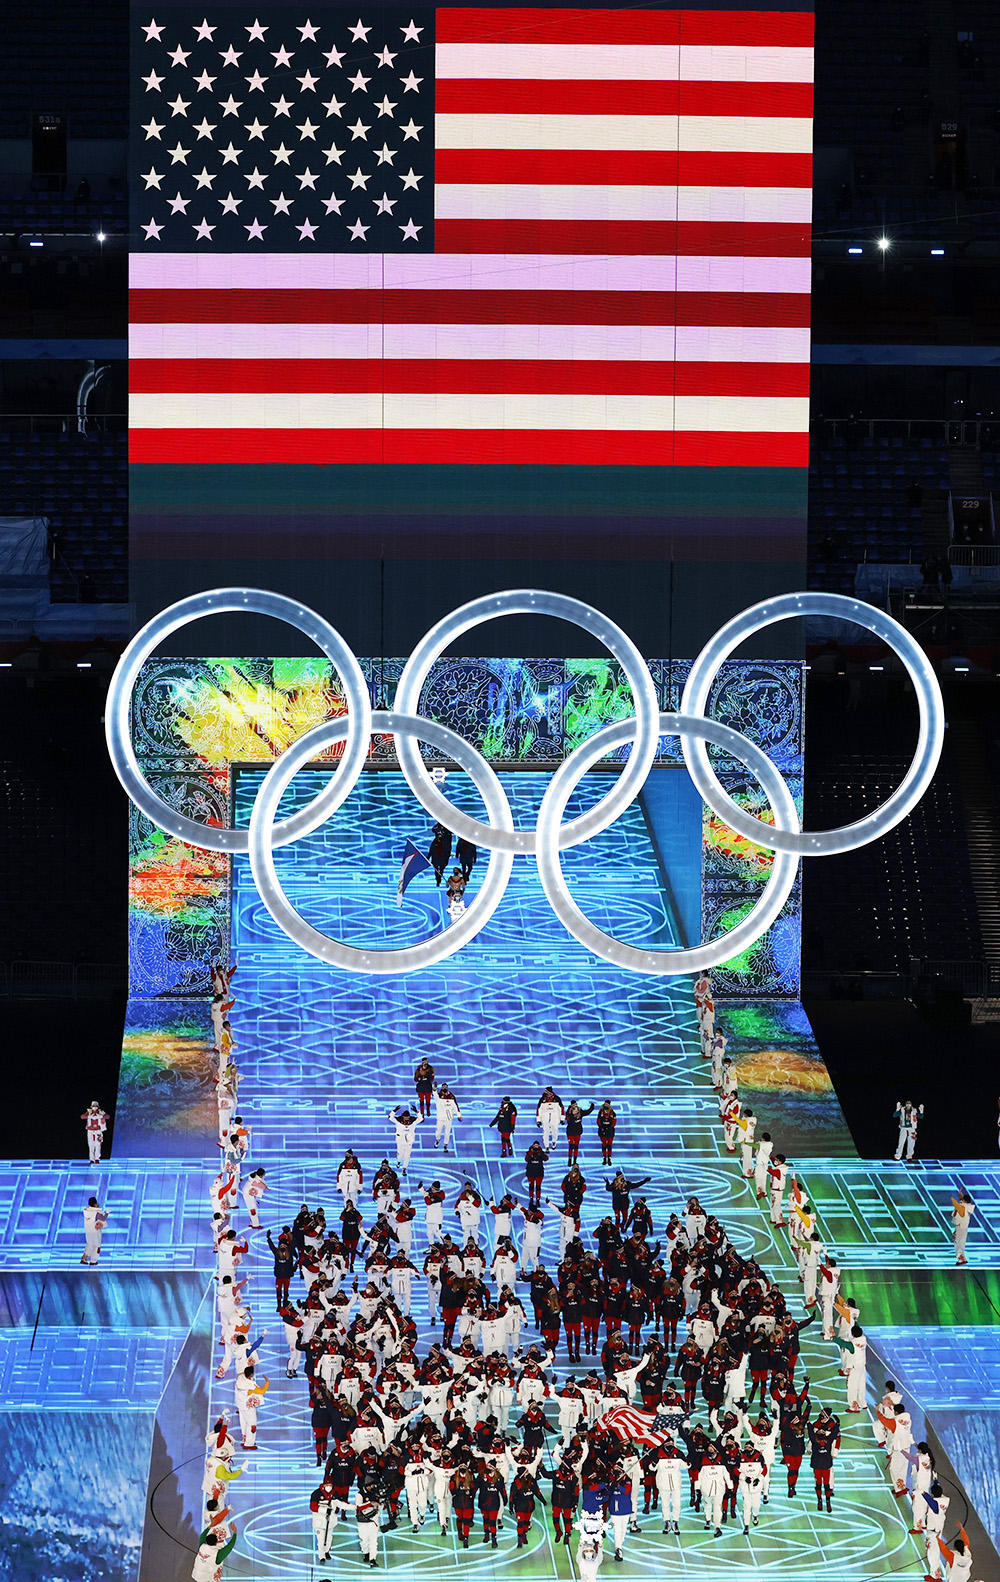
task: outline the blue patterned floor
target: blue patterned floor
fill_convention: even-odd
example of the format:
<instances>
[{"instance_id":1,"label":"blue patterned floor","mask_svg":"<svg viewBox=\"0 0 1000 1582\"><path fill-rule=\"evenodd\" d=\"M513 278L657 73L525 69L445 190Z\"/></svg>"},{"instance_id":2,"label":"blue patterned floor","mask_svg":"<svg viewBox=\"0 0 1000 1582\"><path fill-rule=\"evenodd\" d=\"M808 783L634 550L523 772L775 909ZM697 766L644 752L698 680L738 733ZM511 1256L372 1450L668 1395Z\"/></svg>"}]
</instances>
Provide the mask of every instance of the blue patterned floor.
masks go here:
<instances>
[{"instance_id":1,"label":"blue patterned floor","mask_svg":"<svg viewBox=\"0 0 1000 1582\"><path fill-rule=\"evenodd\" d=\"M301 957L265 915L238 862L233 912L242 1108L254 1131L252 1158L269 1172L264 1224L288 1223L303 1199L336 1211L335 1164L352 1144L370 1171L391 1148L388 1105L412 1097L412 1068L425 1052L457 1091L465 1115L448 1159L419 1133L410 1180L437 1176L451 1195L468 1175L490 1194L524 1187L520 1158L534 1134L533 1107L546 1080L586 1101L611 1096L620 1112L617 1157L631 1174L647 1175L656 1231L692 1190L723 1219L740 1250L760 1257L800 1312L800 1296L784 1236L776 1237L721 1145L715 1098L698 1047L688 983L638 981L592 960L550 918L531 863L522 861L497 919L461 957L435 971L402 979L349 978ZM0 1493L17 1521L0 1535L0 1579L135 1582L151 1409L168 1379L176 1404L159 1462L200 1455L203 1429L176 1410L178 1352L212 1270L206 1185L214 1170L208 1006L146 1003L133 1005L116 1124L116 1158L97 1167L26 1162L0 1169ZM823 1238L868 1292L895 1275L945 1290L953 1261L947 1206L960 1179L980 1207L968 1248L973 1271L1000 1263L1000 1166L921 1165L911 1171L859 1160L799 1005L725 1005L720 1014L740 1066L743 1087L817 1206ZM680 1546L651 1523L627 1545L623 1582L659 1582L659 1578L864 1582L922 1576L923 1566L864 1420L847 1418L832 1518L776 1491L752 1542L729 1532L718 1543L687 1517ZM363 818L278 857L290 891L312 919L359 938L405 940L444 923L438 894L427 884L399 911L393 894L402 840L425 833L398 775L365 776ZM274 1318L262 1370L272 1379L253 1474L238 1487L240 1544L225 1574L258 1582L326 1582L313 1564L307 1500L313 1482L303 1380L287 1381ZM635 811L589 853L572 853L566 869L592 917L632 939L665 941L672 927L642 814ZM383 1560L401 1579L448 1570L486 1582L570 1582L570 1563L540 1522L519 1556L508 1528L498 1554L465 1553L429 1534L395 1533L383 1542ZM178 1496L156 1506L160 1548L137 1582L185 1582L192 1562L184 1543L201 1513ZM38 1444L51 1442L79 1485L64 1503L76 1535L73 1559L31 1525L32 1499L58 1497ZM960 1350L937 1371L933 1351L907 1329L892 1339L935 1413L958 1376ZM835 1351L806 1329L803 1352L816 1400L844 1406ZM82 1205L94 1190L111 1211L100 1274L79 1269ZM489 1122L504 1091L522 1107L515 1160L502 1162ZM584 1134L585 1224L591 1229L608 1205L592 1135ZM261 1234L248 1259L257 1322L268 1324L270 1260ZM985 1420L967 1413L954 1438L962 1457L988 1456ZM360 1572L355 1537L341 1530L327 1576ZM528 820L538 792L537 776L509 776L520 819ZM994 1358L989 1335L975 1352L982 1400ZM990 1514L989 1478L977 1461L968 1478ZM212 1387L212 1411L233 1403L229 1380ZM414 1308L425 1346L430 1331L419 1285ZM42 1394L57 1409L39 1433ZM555 1261L555 1230L547 1228L542 1252ZM245 815L253 777L246 777L237 798ZM416 1262L426 1243L418 1220Z\"/></svg>"},{"instance_id":2,"label":"blue patterned floor","mask_svg":"<svg viewBox=\"0 0 1000 1582\"><path fill-rule=\"evenodd\" d=\"M365 773L348 806L312 836L276 853L277 875L309 921L354 944L384 944L397 948L441 931L448 923L443 888L437 889L430 871L418 877L408 889L402 909L396 905L396 884L405 840L411 837L422 850L429 846L431 822L396 771ZM666 902L655 851L640 803L636 800L606 833L564 854L564 870L580 905L598 925L632 943L668 946L677 942L675 925ZM592 958L555 920L539 886L533 859L516 858L509 887L496 915L460 957L467 972L516 965L591 966ZM234 875L234 930L242 956L260 966L297 964L298 954L268 917L258 899L246 860L238 859ZM549 774L521 772L500 775L517 826L533 828ZM234 797L235 823L245 827L264 772L247 768L237 773ZM327 778L321 770L303 770L281 803L282 818L306 804ZM463 811L482 818L484 806L466 775L454 772L447 777L445 792ZM604 796L611 783L604 773L591 774L569 804L567 818L576 816ZM466 898L471 901L485 869L488 854L482 853Z\"/></svg>"}]
</instances>

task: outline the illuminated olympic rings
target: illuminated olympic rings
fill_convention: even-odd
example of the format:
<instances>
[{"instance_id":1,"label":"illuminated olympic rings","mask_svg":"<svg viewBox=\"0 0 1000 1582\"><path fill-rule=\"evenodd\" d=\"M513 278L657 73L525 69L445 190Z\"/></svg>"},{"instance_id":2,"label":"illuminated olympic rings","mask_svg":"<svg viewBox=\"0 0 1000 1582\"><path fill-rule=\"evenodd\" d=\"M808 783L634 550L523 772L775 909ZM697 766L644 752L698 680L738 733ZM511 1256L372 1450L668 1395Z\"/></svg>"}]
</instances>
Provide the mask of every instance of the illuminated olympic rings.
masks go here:
<instances>
[{"instance_id":1,"label":"illuminated olympic rings","mask_svg":"<svg viewBox=\"0 0 1000 1582\"><path fill-rule=\"evenodd\" d=\"M504 895L516 854L535 853L543 889L564 927L594 954L624 969L652 975L671 975L715 966L750 947L779 916L794 884L799 856L849 851L882 835L906 816L927 789L940 757L944 728L943 700L931 665L909 634L883 611L842 595L800 593L767 599L726 623L695 659L677 714L660 713L652 677L634 644L606 615L576 600L547 591L515 590L471 601L438 623L418 644L399 681L393 710L373 713L361 666L343 638L322 617L297 601L259 590L232 588L198 594L167 608L136 635L123 654L112 679L105 713L111 761L128 796L154 824L189 844L222 852L248 852L254 880L267 909L288 936L317 959L363 974L397 974L431 966L454 954L486 925ZM315 727L277 757L258 790L248 831L207 826L180 814L159 797L142 775L131 740L131 697L140 669L162 638L198 617L225 611L248 611L285 620L316 642L341 677L348 713ZM802 832L791 794L765 753L733 729L704 717L710 690L719 666L746 637L775 621L809 614L851 620L884 640L897 653L915 686L919 710L918 744L908 774L885 803L855 824L820 833ZM558 767L543 798L535 830L515 829L509 803L495 772L478 751L448 728L419 715L420 696L431 667L448 644L484 620L512 613L538 613L573 622L600 641L620 664L635 702L635 717L600 728ZM316 830L347 798L360 777L373 732L395 735L399 765L416 798L431 816L491 853L483 885L454 925L416 945L393 949L348 946L308 924L290 903L278 880L272 851ZM569 894L558 854L607 828L639 794L665 734L679 735L686 765L706 804L732 829L776 854L766 886L750 913L728 933L691 949L663 950L627 945L606 934L586 918ZM723 789L708 761L707 744L721 746L754 774L771 807L773 824L742 810ZM436 747L469 774L484 800L486 823L463 813L442 793L416 748L418 740ZM305 808L281 823L274 822L281 796L300 767L343 738L346 748L328 783ZM597 759L629 742L632 751L611 789L588 811L565 825L561 819L573 789Z\"/></svg>"}]
</instances>

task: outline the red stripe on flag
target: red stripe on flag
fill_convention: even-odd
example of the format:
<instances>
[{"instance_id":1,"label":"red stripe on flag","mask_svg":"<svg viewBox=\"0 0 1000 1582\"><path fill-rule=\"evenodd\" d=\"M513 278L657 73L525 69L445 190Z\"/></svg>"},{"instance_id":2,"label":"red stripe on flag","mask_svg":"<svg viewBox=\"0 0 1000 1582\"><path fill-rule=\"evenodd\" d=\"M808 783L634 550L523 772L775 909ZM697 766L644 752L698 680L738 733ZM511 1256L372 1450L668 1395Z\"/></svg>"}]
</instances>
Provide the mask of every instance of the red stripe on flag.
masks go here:
<instances>
[{"instance_id":1,"label":"red stripe on flag","mask_svg":"<svg viewBox=\"0 0 1000 1582\"><path fill-rule=\"evenodd\" d=\"M447 290L294 290L268 291L247 289L161 290L139 288L130 292L130 322L151 324L208 323L411 323L692 325L721 327L761 325L807 327L811 319L808 293L758 292L531 291Z\"/></svg>"},{"instance_id":2,"label":"red stripe on flag","mask_svg":"<svg viewBox=\"0 0 1000 1582\"><path fill-rule=\"evenodd\" d=\"M719 81L563 81L488 79L478 80L440 79L436 86L435 110L439 113L473 113L582 114L789 117L810 118L813 110L813 87L806 83ZM629 150L620 151L619 158L633 158Z\"/></svg>"},{"instance_id":3,"label":"red stripe on flag","mask_svg":"<svg viewBox=\"0 0 1000 1582\"><path fill-rule=\"evenodd\" d=\"M557 44L665 44L678 41L688 45L710 45L811 47L813 40L813 16L807 13L762 11L736 12L731 11L571 9L519 8L503 9L454 7L437 10L436 39L442 43L475 42Z\"/></svg>"},{"instance_id":4,"label":"red stripe on flag","mask_svg":"<svg viewBox=\"0 0 1000 1582\"><path fill-rule=\"evenodd\" d=\"M805 467L808 463L808 434L489 430L155 430L133 429L130 435L130 463L317 465L362 463L488 465L608 465Z\"/></svg>"},{"instance_id":5,"label":"red stripe on flag","mask_svg":"<svg viewBox=\"0 0 1000 1582\"><path fill-rule=\"evenodd\" d=\"M134 393L385 393L635 394L639 395L801 397L809 394L809 364L530 359L433 360L429 359L178 359L135 359L130 368L130 390Z\"/></svg>"},{"instance_id":6,"label":"red stripe on flag","mask_svg":"<svg viewBox=\"0 0 1000 1582\"><path fill-rule=\"evenodd\" d=\"M812 187L812 155L805 153L635 151L585 150L518 150L515 175L518 183L585 185L670 185L750 187ZM436 183L510 183L513 175L511 150L437 148L435 156Z\"/></svg>"},{"instance_id":7,"label":"red stripe on flag","mask_svg":"<svg viewBox=\"0 0 1000 1582\"><path fill-rule=\"evenodd\" d=\"M811 252L811 230L804 225L743 222L609 221L470 219L438 219L435 224L435 249L436 253L487 254L518 254L667 255L710 257L808 257ZM519 152L512 154L511 172L519 169Z\"/></svg>"}]
</instances>

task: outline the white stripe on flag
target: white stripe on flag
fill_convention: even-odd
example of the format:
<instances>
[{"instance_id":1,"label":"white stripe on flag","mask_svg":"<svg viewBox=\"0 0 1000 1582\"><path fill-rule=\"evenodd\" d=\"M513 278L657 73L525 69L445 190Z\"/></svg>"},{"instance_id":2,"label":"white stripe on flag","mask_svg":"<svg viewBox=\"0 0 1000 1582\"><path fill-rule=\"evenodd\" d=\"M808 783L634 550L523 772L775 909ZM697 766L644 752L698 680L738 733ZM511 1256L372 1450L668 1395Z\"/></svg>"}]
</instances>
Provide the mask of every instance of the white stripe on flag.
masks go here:
<instances>
[{"instance_id":1,"label":"white stripe on flag","mask_svg":"<svg viewBox=\"0 0 1000 1582\"><path fill-rule=\"evenodd\" d=\"M669 397L624 395L480 394L447 393L405 394L375 392L343 394L215 393L131 394L130 405L131 426L141 429L429 429L684 432L805 432L808 427L809 399L790 397Z\"/></svg>"},{"instance_id":2,"label":"white stripe on flag","mask_svg":"<svg viewBox=\"0 0 1000 1582\"><path fill-rule=\"evenodd\" d=\"M805 117L737 117L657 115L547 115L475 113L438 113L435 118L437 147L443 149L530 149L652 151L758 152L763 154L808 153L812 147L812 121Z\"/></svg>"},{"instance_id":3,"label":"white stripe on flag","mask_svg":"<svg viewBox=\"0 0 1000 1582\"><path fill-rule=\"evenodd\" d=\"M558 220L651 221L809 224L811 217L811 188L628 185L613 187L594 185L458 183L438 182L434 207L437 218L488 218Z\"/></svg>"},{"instance_id":4,"label":"white stripe on flag","mask_svg":"<svg viewBox=\"0 0 1000 1582\"><path fill-rule=\"evenodd\" d=\"M453 43L436 44L437 76L442 79L477 80L491 79L569 81L658 81L811 82L813 77L813 50L805 47L710 45L629 45Z\"/></svg>"},{"instance_id":5,"label":"white stripe on flag","mask_svg":"<svg viewBox=\"0 0 1000 1582\"><path fill-rule=\"evenodd\" d=\"M325 289L485 290L508 293L545 290L790 292L808 294L811 283L811 260L807 257L735 257L671 256L428 254L419 255L177 254L132 254L129 263L131 289L189 290L230 289L282 290Z\"/></svg>"},{"instance_id":6,"label":"white stripe on flag","mask_svg":"<svg viewBox=\"0 0 1000 1582\"><path fill-rule=\"evenodd\" d=\"M159 359L285 359L496 360L572 360L787 363L810 361L810 333L808 328L614 325L368 324L137 324L130 328L129 350L132 360Z\"/></svg>"}]
</instances>

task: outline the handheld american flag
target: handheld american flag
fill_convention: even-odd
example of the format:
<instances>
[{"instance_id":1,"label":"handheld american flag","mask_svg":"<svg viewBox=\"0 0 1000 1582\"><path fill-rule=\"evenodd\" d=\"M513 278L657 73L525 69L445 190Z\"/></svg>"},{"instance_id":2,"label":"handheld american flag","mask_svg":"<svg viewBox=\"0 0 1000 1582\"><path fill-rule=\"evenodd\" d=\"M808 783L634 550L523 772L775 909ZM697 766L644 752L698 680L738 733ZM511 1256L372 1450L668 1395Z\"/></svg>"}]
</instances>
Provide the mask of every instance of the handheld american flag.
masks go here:
<instances>
[{"instance_id":1,"label":"handheld american flag","mask_svg":"<svg viewBox=\"0 0 1000 1582\"><path fill-rule=\"evenodd\" d=\"M657 1413L645 1411L629 1406L615 1406L606 1411L597 1421L596 1425L610 1430L623 1440L631 1440L655 1448L660 1447L673 1437L668 1420Z\"/></svg>"}]
</instances>

